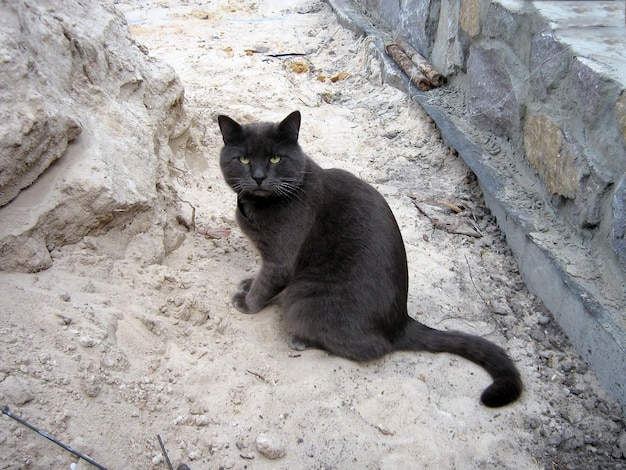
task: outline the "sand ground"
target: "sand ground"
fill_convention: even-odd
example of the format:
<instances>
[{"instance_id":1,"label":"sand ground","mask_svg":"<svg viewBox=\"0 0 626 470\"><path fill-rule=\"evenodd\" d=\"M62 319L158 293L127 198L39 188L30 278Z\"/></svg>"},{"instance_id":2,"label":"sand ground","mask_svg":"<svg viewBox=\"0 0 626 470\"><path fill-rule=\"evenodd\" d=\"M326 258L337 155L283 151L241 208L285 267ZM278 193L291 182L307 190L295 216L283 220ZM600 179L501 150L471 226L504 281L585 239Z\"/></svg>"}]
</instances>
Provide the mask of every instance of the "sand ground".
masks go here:
<instances>
[{"instance_id":1,"label":"sand ground","mask_svg":"<svg viewBox=\"0 0 626 470\"><path fill-rule=\"evenodd\" d=\"M181 217L196 223L183 244L160 264L146 263L151 247L142 242L120 250L116 231L57 250L52 268L36 274L0 273L0 397L14 412L110 469L167 469L156 435L160 435L175 468L182 461L194 469L449 469L626 468L619 444L625 426L620 408L610 400L543 307L526 289L508 247L484 204L475 178L454 150L446 147L428 116L400 91L382 84L378 64L368 54L368 41L341 28L327 4L304 0L247 2L236 0L154 2L125 0L117 2L138 42L175 68L185 85L187 111L193 122L190 132L172 144L176 157L171 176L181 201ZM477 399L490 378L477 366L451 355L397 353L369 364L357 364L314 349L295 354L287 346L276 306L249 317L236 311L228 301L239 280L255 271L260 261L234 223L235 196L222 180L218 162L221 139L215 117L225 113L241 122L279 120L297 108L302 112L301 146L322 166L347 169L373 185L386 197L400 224L408 253L410 278L409 311L424 323L442 329L457 329L481 335L506 348L522 372L526 390L519 402L501 409L486 409ZM70 468L77 458L5 416L0 421L0 468ZM269 450L284 456L272 460L257 448L259 438ZM449 209L451 204L464 210L458 214ZM82 460L75 468L92 468Z\"/></svg>"}]
</instances>

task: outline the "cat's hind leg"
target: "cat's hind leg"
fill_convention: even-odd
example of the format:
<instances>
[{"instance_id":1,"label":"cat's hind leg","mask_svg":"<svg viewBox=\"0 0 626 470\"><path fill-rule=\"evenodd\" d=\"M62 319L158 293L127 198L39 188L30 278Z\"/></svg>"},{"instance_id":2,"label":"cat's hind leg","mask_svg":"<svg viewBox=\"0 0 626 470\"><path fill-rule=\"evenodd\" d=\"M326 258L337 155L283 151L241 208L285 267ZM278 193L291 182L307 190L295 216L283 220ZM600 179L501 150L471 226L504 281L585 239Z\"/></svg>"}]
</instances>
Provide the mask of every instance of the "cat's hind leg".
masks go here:
<instances>
[{"instance_id":1,"label":"cat's hind leg","mask_svg":"<svg viewBox=\"0 0 626 470\"><path fill-rule=\"evenodd\" d=\"M309 348L318 347L314 344L295 334L289 334L287 341L289 347L294 350L298 351L302 351Z\"/></svg>"},{"instance_id":2,"label":"cat's hind leg","mask_svg":"<svg viewBox=\"0 0 626 470\"><path fill-rule=\"evenodd\" d=\"M376 336L368 336L360 338L355 338L351 341L347 342L343 340L335 341L332 338L324 341L322 348L335 355L359 362L365 362L377 359L391 352L392 348L386 339Z\"/></svg>"},{"instance_id":3,"label":"cat's hind leg","mask_svg":"<svg viewBox=\"0 0 626 470\"><path fill-rule=\"evenodd\" d=\"M290 332L287 339L288 346L294 350L301 351L311 348L322 349L334 355L360 362L370 361L381 357L393 351L393 348L390 342L382 336L376 334L368 335L361 332L354 334L339 330L332 333L325 328L318 330L311 327L305 335Z\"/></svg>"},{"instance_id":4,"label":"cat's hind leg","mask_svg":"<svg viewBox=\"0 0 626 470\"><path fill-rule=\"evenodd\" d=\"M288 337L287 342L290 348L297 351L301 351L311 348L322 349L334 355L360 362L364 362L379 358L392 351L387 341L383 340L375 340L356 342L348 344L335 342L327 340L320 342L310 341L291 333Z\"/></svg>"}]
</instances>

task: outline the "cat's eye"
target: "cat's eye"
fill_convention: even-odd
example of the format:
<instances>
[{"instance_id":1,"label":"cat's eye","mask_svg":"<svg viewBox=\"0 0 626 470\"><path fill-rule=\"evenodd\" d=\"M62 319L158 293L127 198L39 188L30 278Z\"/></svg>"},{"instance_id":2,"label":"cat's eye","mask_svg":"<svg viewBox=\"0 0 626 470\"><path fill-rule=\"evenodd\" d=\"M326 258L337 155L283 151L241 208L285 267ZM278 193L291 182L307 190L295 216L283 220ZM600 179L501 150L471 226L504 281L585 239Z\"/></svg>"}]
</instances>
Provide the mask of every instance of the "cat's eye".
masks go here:
<instances>
[{"instance_id":1,"label":"cat's eye","mask_svg":"<svg viewBox=\"0 0 626 470\"><path fill-rule=\"evenodd\" d=\"M272 164L276 164L280 162L281 161L281 157L279 155L275 155L275 156L270 157L269 162Z\"/></svg>"},{"instance_id":2,"label":"cat's eye","mask_svg":"<svg viewBox=\"0 0 626 470\"><path fill-rule=\"evenodd\" d=\"M251 162L250 161L249 157L245 156L241 156L240 155L239 160L242 164L247 165Z\"/></svg>"}]
</instances>

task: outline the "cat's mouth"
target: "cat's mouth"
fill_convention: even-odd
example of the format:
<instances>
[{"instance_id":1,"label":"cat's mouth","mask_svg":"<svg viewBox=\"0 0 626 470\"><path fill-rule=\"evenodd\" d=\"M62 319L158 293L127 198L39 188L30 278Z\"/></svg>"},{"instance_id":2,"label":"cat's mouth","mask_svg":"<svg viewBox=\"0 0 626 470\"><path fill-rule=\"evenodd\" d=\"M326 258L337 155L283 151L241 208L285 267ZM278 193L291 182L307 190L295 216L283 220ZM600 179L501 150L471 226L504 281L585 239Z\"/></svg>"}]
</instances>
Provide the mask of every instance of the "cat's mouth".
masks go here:
<instances>
[{"instance_id":1,"label":"cat's mouth","mask_svg":"<svg viewBox=\"0 0 626 470\"><path fill-rule=\"evenodd\" d=\"M248 194L248 195L256 197L270 197L275 195L275 193L272 189L263 187L257 187L255 188L249 189L244 192Z\"/></svg>"}]
</instances>

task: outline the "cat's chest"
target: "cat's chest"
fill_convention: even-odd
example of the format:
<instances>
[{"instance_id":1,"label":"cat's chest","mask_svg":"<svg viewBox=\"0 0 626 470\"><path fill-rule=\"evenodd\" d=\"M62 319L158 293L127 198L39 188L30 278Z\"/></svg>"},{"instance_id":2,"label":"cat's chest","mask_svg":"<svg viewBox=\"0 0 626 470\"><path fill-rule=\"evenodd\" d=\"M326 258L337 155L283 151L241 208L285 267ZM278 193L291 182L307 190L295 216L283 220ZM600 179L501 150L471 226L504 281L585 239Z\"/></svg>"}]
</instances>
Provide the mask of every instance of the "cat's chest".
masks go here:
<instances>
[{"instance_id":1,"label":"cat's chest","mask_svg":"<svg viewBox=\"0 0 626 470\"><path fill-rule=\"evenodd\" d=\"M297 224L298 214L299 210L289 204L267 203L257 203L240 199L237 202L237 218L238 222L243 229L247 228L262 233L267 233L268 237L272 233L280 231L281 227Z\"/></svg>"},{"instance_id":2,"label":"cat's chest","mask_svg":"<svg viewBox=\"0 0 626 470\"><path fill-rule=\"evenodd\" d=\"M237 204L237 219L239 226L265 258L288 263L294 259L311 228L312 222L311 212L303 205L294 204L274 205L256 204L240 199Z\"/></svg>"}]
</instances>

